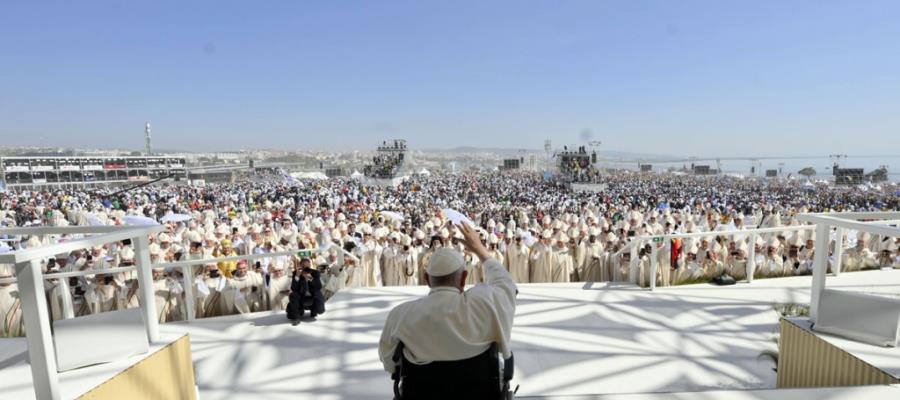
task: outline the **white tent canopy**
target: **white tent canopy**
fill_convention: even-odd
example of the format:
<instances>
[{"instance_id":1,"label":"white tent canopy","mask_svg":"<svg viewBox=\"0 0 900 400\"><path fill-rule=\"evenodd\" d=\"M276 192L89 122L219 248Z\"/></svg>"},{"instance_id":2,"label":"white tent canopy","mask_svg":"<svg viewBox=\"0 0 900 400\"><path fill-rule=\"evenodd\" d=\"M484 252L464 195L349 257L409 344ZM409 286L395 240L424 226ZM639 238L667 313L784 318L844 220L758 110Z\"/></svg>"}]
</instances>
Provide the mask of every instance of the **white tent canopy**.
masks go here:
<instances>
[{"instance_id":1,"label":"white tent canopy","mask_svg":"<svg viewBox=\"0 0 900 400\"><path fill-rule=\"evenodd\" d=\"M350 174L350 177L355 179L362 178L363 176L363 174L356 170L354 170L354 172Z\"/></svg>"},{"instance_id":2,"label":"white tent canopy","mask_svg":"<svg viewBox=\"0 0 900 400\"><path fill-rule=\"evenodd\" d=\"M429 171L423 167L418 173L418 174L427 176L431 175L430 171Z\"/></svg>"},{"instance_id":3,"label":"white tent canopy","mask_svg":"<svg viewBox=\"0 0 900 400\"><path fill-rule=\"evenodd\" d=\"M293 177L300 179L310 179L323 180L328 179L324 173L320 172L296 172L289 175Z\"/></svg>"}]
</instances>

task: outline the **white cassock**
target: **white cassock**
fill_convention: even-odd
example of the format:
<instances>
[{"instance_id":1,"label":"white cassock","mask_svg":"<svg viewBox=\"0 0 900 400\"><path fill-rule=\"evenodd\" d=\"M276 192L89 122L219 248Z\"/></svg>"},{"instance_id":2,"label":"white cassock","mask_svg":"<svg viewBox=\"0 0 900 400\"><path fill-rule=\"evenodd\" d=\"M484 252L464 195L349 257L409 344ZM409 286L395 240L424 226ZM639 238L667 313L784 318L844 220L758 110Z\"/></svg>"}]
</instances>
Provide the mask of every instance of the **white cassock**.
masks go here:
<instances>
[{"instance_id":1,"label":"white cassock","mask_svg":"<svg viewBox=\"0 0 900 400\"><path fill-rule=\"evenodd\" d=\"M479 259L471 254L465 252L466 267L468 274L466 280L466 285L474 285L483 282L483 267Z\"/></svg>"},{"instance_id":2,"label":"white cassock","mask_svg":"<svg viewBox=\"0 0 900 400\"><path fill-rule=\"evenodd\" d=\"M268 289L269 309L273 311L285 311L289 300L289 295L291 283L291 277L283 276L278 278L270 277L270 285Z\"/></svg>"},{"instance_id":3,"label":"white cassock","mask_svg":"<svg viewBox=\"0 0 900 400\"><path fill-rule=\"evenodd\" d=\"M25 335L24 321L22 318L21 302L18 291L17 284L0 284L0 319L0 338L15 337L20 337Z\"/></svg>"},{"instance_id":4,"label":"white cassock","mask_svg":"<svg viewBox=\"0 0 900 400\"><path fill-rule=\"evenodd\" d=\"M386 371L394 372L393 354L400 341L405 345L404 356L413 363L420 364L434 361L467 359L485 352L492 342L496 342L504 358L510 357L509 341L515 312L515 301L516 287L509 274L499 262L489 259L484 262L486 282L475 286L464 292L452 287L436 287L431 289L428 296L398 305L388 315L379 343L379 356ZM455 318L446 318L449 314Z\"/></svg>"},{"instance_id":5,"label":"white cassock","mask_svg":"<svg viewBox=\"0 0 900 400\"><path fill-rule=\"evenodd\" d=\"M88 305L91 314L97 314L103 312L113 311L118 309L119 303L118 301L120 292L119 288L112 284L105 284L93 283L88 285L84 297L84 302Z\"/></svg>"},{"instance_id":6,"label":"white cassock","mask_svg":"<svg viewBox=\"0 0 900 400\"><path fill-rule=\"evenodd\" d=\"M197 315L202 315L204 318L235 314L235 294L236 290L229 279L223 276L217 278L198 279L195 292L198 298L196 303L199 309Z\"/></svg>"},{"instance_id":7,"label":"white cassock","mask_svg":"<svg viewBox=\"0 0 900 400\"><path fill-rule=\"evenodd\" d=\"M680 269L683 270L682 280L691 280L703 278L704 274L703 268L700 265L695 259L691 261L687 261L682 264L683 268Z\"/></svg>"},{"instance_id":8,"label":"white cassock","mask_svg":"<svg viewBox=\"0 0 900 400\"><path fill-rule=\"evenodd\" d=\"M323 286L323 293L326 298L327 299L347 287L347 282L349 278L349 275L356 266L339 267L336 263L328 267L328 273L329 277Z\"/></svg>"},{"instance_id":9,"label":"white cassock","mask_svg":"<svg viewBox=\"0 0 900 400\"><path fill-rule=\"evenodd\" d=\"M585 253L580 278L586 282L601 282L609 280L608 273L605 269L605 259L602 245L596 242L592 244L588 243L585 249Z\"/></svg>"},{"instance_id":10,"label":"white cassock","mask_svg":"<svg viewBox=\"0 0 900 400\"><path fill-rule=\"evenodd\" d=\"M396 263L399 273L399 285L418 285L418 258L414 251L403 251L401 250L397 256Z\"/></svg>"},{"instance_id":11,"label":"white cassock","mask_svg":"<svg viewBox=\"0 0 900 400\"><path fill-rule=\"evenodd\" d=\"M365 244L367 249L363 255L362 264L363 273L365 276L365 281L364 286L373 287L382 286L380 261L383 248L376 242L371 240Z\"/></svg>"},{"instance_id":12,"label":"white cassock","mask_svg":"<svg viewBox=\"0 0 900 400\"><path fill-rule=\"evenodd\" d=\"M722 275L725 271L725 266L723 262L718 260L714 260L711 258L706 258L703 269L706 276L710 278L714 278Z\"/></svg>"},{"instance_id":13,"label":"white cassock","mask_svg":"<svg viewBox=\"0 0 900 400\"><path fill-rule=\"evenodd\" d=\"M136 278L129 278L129 273L117 274L115 278L114 278L119 287L118 294L119 294L118 305L118 310L127 309L140 307L139 300L138 286Z\"/></svg>"},{"instance_id":14,"label":"white cassock","mask_svg":"<svg viewBox=\"0 0 900 400\"><path fill-rule=\"evenodd\" d=\"M367 283L366 274L365 268L359 259L355 259L357 261L352 264L347 264L345 268L347 269L347 280L346 287L350 288L359 287L363 287ZM344 260L346 260L349 256Z\"/></svg>"},{"instance_id":15,"label":"white cassock","mask_svg":"<svg viewBox=\"0 0 900 400\"><path fill-rule=\"evenodd\" d=\"M804 246L798 253L798 257L800 260L800 268L803 272L801 273L809 273L812 271L810 267L814 259L814 249L809 249Z\"/></svg>"},{"instance_id":16,"label":"white cassock","mask_svg":"<svg viewBox=\"0 0 900 400\"><path fill-rule=\"evenodd\" d=\"M609 275L612 281L619 282L628 282L630 278L630 270L631 266L629 261L624 260L621 255L617 256L611 251L607 253L606 268L609 272Z\"/></svg>"},{"instance_id":17,"label":"white cassock","mask_svg":"<svg viewBox=\"0 0 900 400\"><path fill-rule=\"evenodd\" d=\"M552 270L555 263L556 265L556 253L548 246L542 243L536 243L532 248L530 259L530 283L545 283L552 282Z\"/></svg>"},{"instance_id":18,"label":"white cassock","mask_svg":"<svg viewBox=\"0 0 900 400\"><path fill-rule=\"evenodd\" d=\"M747 261L746 259L740 260L732 258L728 263L728 274L736 280L741 280L746 279L746 273Z\"/></svg>"},{"instance_id":19,"label":"white cassock","mask_svg":"<svg viewBox=\"0 0 900 400\"><path fill-rule=\"evenodd\" d=\"M434 252L434 250L430 249L426 249L419 258L419 285L426 285L425 278L425 274L426 268L430 259Z\"/></svg>"},{"instance_id":20,"label":"white cassock","mask_svg":"<svg viewBox=\"0 0 900 400\"><path fill-rule=\"evenodd\" d=\"M497 260L500 264L505 266L505 262L504 252L498 249L488 251L493 259Z\"/></svg>"},{"instance_id":21,"label":"white cassock","mask_svg":"<svg viewBox=\"0 0 900 400\"><path fill-rule=\"evenodd\" d=\"M44 280L44 285L48 298L48 307L53 321L64 319L74 318L74 307L72 297L66 277L62 279Z\"/></svg>"},{"instance_id":22,"label":"white cassock","mask_svg":"<svg viewBox=\"0 0 900 400\"><path fill-rule=\"evenodd\" d=\"M781 257L777 255L773 257L766 257L764 262L762 265L762 274L765 276L785 276L785 270L783 260Z\"/></svg>"},{"instance_id":23,"label":"white cassock","mask_svg":"<svg viewBox=\"0 0 900 400\"><path fill-rule=\"evenodd\" d=\"M186 312L182 298L183 289L180 283L169 277L164 277L161 279L156 279L153 284L155 297L156 309L159 322L167 322L180 321L186 319Z\"/></svg>"},{"instance_id":24,"label":"white cassock","mask_svg":"<svg viewBox=\"0 0 900 400\"><path fill-rule=\"evenodd\" d=\"M252 312L263 311L264 304L264 281L261 275L253 271L249 271L242 277L238 277L235 273L231 280L237 292L235 294L235 307L239 313L248 313Z\"/></svg>"},{"instance_id":25,"label":"white cassock","mask_svg":"<svg viewBox=\"0 0 900 400\"><path fill-rule=\"evenodd\" d=\"M575 249L574 264L574 268L573 273L571 279L573 281L586 281L584 277L584 269L588 255L588 242L586 239L581 241Z\"/></svg>"},{"instance_id":26,"label":"white cassock","mask_svg":"<svg viewBox=\"0 0 900 400\"><path fill-rule=\"evenodd\" d=\"M656 280L657 278L656 286L669 286L672 277L671 258L669 254L665 251L666 247L664 246L660 246L657 251L657 271ZM648 267L648 275L650 271Z\"/></svg>"},{"instance_id":27,"label":"white cassock","mask_svg":"<svg viewBox=\"0 0 900 400\"><path fill-rule=\"evenodd\" d=\"M395 286L399 285L399 269L397 265L397 257L398 253L395 246L389 246L384 249L381 258L381 274L383 286Z\"/></svg>"},{"instance_id":28,"label":"white cassock","mask_svg":"<svg viewBox=\"0 0 900 400\"><path fill-rule=\"evenodd\" d=\"M574 256L569 248L564 247L562 248L553 249L556 254L556 261L553 265L551 276L551 282L570 282L571 276L574 269Z\"/></svg>"},{"instance_id":29,"label":"white cassock","mask_svg":"<svg viewBox=\"0 0 900 400\"><path fill-rule=\"evenodd\" d=\"M639 259L638 266L638 285L642 287L649 287L650 277L651 273L650 272L651 265L650 264L650 255L645 255Z\"/></svg>"},{"instance_id":30,"label":"white cassock","mask_svg":"<svg viewBox=\"0 0 900 400\"><path fill-rule=\"evenodd\" d=\"M854 271L872 268L878 265L875 255L872 251L865 247L861 249L854 247L846 252L848 256L848 266L847 271Z\"/></svg>"},{"instance_id":31,"label":"white cassock","mask_svg":"<svg viewBox=\"0 0 900 400\"><path fill-rule=\"evenodd\" d=\"M529 248L525 245L512 243L507 247L506 260L511 277L515 283L529 283Z\"/></svg>"}]
</instances>

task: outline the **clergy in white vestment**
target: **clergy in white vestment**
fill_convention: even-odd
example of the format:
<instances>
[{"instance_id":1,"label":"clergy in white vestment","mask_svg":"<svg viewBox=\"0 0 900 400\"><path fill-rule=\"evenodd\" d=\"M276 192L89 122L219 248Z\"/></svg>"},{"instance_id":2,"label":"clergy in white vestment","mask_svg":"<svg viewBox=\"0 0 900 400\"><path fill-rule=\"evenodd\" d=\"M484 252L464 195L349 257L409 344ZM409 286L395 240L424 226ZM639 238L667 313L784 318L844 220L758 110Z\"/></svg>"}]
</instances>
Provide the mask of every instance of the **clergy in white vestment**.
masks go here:
<instances>
[{"instance_id":1,"label":"clergy in white vestment","mask_svg":"<svg viewBox=\"0 0 900 400\"><path fill-rule=\"evenodd\" d=\"M375 239L371 234L367 233L364 236L364 242L365 250L361 261L364 278L365 276L364 286L373 287L382 286L380 261L383 248ZM370 230L366 230L365 232L370 232ZM366 229L371 229L370 227Z\"/></svg>"},{"instance_id":2,"label":"clergy in white vestment","mask_svg":"<svg viewBox=\"0 0 900 400\"><path fill-rule=\"evenodd\" d=\"M381 274L383 286L396 286L400 284L399 268L397 264L399 252L398 243L399 239L399 235L394 235L390 240L383 250L381 258Z\"/></svg>"},{"instance_id":3,"label":"clergy in white vestment","mask_svg":"<svg viewBox=\"0 0 900 400\"><path fill-rule=\"evenodd\" d=\"M399 285L418 285L418 257L411 245L412 245L412 239L408 236L404 235L402 239L402 246L397 255L397 267L399 271Z\"/></svg>"},{"instance_id":4,"label":"clergy in white vestment","mask_svg":"<svg viewBox=\"0 0 900 400\"><path fill-rule=\"evenodd\" d=\"M197 279L195 291L198 298L196 302L199 309L195 315L201 315L205 318L212 317L235 314L235 289L230 279L224 276L219 270L217 264L207 264L205 274Z\"/></svg>"},{"instance_id":5,"label":"clergy in white vestment","mask_svg":"<svg viewBox=\"0 0 900 400\"><path fill-rule=\"evenodd\" d=\"M552 282L552 270L557 258L556 253L553 249L551 243L552 234L550 230L545 230L540 241L532 246L530 257L530 276L529 281L532 283L545 283Z\"/></svg>"},{"instance_id":6,"label":"clergy in white vestment","mask_svg":"<svg viewBox=\"0 0 900 400\"><path fill-rule=\"evenodd\" d=\"M22 311L18 288L16 283L4 283L0 282L0 319L0 338L15 337L20 337L25 335L24 322L22 315ZM14 276L14 266L6 264L0 264L0 279L11 278Z\"/></svg>"},{"instance_id":7,"label":"clergy in white vestment","mask_svg":"<svg viewBox=\"0 0 900 400\"><path fill-rule=\"evenodd\" d=\"M597 239L596 231L593 231L584 244L584 253L582 261L581 272L580 277L582 281L589 282L601 282L609 280L608 271L606 271L603 254L603 246Z\"/></svg>"},{"instance_id":8,"label":"clergy in white vestment","mask_svg":"<svg viewBox=\"0 0 900 400\"><path fill-rule=\"evenodd\" d=\"M285 262L279 259L275 259L270 265L270 270L271 274L267 293L269 310L276 311L285 311L289 300L291 280L285 273Z\"/></svg>"},{"instance_id":9,"label":"clergy in white vestment","mask_svg":"<svg viewBox=\"0 0 900 400\"><path fill-rule=\"evenodd\" d=\"M264 280L262 276L254 271L249 270L249 265L247 260L240 260L238 263L231 279L236 291L235 296L235 307L240 314L260 311L264 311Z\"/></svg>"},{"instance_id":10,"label":"clergy in white vestment","mask_svg":"<svg viewBox=\"0 0 900 400\"><path fill-rule=\"evenodd\" d=\"M574 257L575 247L574 238L570 238L562 232L557 239L556 245L553 249L556 255L551 274L551 281L559 283L566 282L570 282L572 273L574 269Z\"/></svg>"},{"instance_id":11,"label":"clergy in white vestment","mask_svg":"<svg viewBox=\"0 0 900 400\"><path fill-rule=\"evenodd\" d=\"M506 265L514 282L519 283L529 283L529 253L530 249L523 243L523 239L520 234L516 234L513 242L508 245L506 253Z\"/></svg>"}]
</instances>

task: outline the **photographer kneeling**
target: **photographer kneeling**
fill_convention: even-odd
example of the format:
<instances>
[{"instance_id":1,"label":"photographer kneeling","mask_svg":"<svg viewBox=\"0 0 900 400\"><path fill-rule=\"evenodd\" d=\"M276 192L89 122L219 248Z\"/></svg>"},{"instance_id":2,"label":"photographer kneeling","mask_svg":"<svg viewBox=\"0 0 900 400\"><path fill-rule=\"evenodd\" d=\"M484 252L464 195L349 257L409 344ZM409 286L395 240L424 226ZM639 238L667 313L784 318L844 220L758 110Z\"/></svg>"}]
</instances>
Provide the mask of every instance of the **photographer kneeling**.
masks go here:
<instances>
[{"instance_id":1,"label":"photographer kneeling","mask_svg":"<svg viewBox=\"0 0 900 400\"><path fill-rule=\"evenodd\" d=\"M399 345L403 346L402 357L412 367L402 373L402 399L496 399L500 391L498 380L491 381L491 376L498 377L499 364L487 365L479 361L492 356L496 360L498 354L488 354L490 349L499 350L505 360L511 356L509 343L515 308L516 286L506 269L491 257L474 228L463 223L460 227L466 247L484 262L485 282L464 291L468 271L462 253L449 248L437 249L430 258L426 270L425 280L431 289L426 297L401 304L391 311L386 321L379 344L379 355L386 371L394 373L396 368L395 351ZM415 376L405 373L415 371Z\"/></svg>"},{"instance_id":2,"label":"photographer kneeling","mask_svg":"<svg viewBox=\"0 0 900 400\"><path fill-rule=\"evenodd\" d=\"M319 271L312 269L310 260L304 257L300 262L298 268L294 271L291 283L291 291L289 295L289 302L287 308L287 315L293 325L298 325L306 310L310 310L310 320L315 320L316 316L325 312L324 302L325 302L322 292L322 284Z\"/></svg>"}]
</instances>

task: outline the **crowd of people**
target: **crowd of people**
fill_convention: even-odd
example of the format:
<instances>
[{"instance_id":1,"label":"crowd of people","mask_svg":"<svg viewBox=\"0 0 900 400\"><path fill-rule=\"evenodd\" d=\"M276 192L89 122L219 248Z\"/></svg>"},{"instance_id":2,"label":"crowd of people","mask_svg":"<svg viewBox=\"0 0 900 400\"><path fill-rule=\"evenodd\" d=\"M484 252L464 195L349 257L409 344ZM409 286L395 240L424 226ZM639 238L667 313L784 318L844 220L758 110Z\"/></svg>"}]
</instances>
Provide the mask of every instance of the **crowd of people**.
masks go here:
<instances>
[{"instance_id":1,"label":"crowd of people","mask_svg":"<svg viewBox=\"0 0 900 400\"><path fill-rule=\"evenodd\" d=\"M615 173L603 176L604 191L575 193L564 184L530 172L416 176L395 187L375 187L344 179L232 183L200 187L172 184L143 187L118 193L110 189L11 190L0 193L0 221L7 226L123 225L136 218L159 220L165 231L151 237L149 248L159 321L176 321L186 318L185 281L192 287L195 317L199 318L288 308L293 275L310 277L309 269L316 270L324 300L347 287L424 285L424 267L437 249L450 246L463 252L469 270L467 284L484 281L483 263L462 245L462 234L442 210L453 209L471 218L492 256L506 268L516 283L628 281L634 278L641 285L649 285L652 245L671 250L659 252L658 285L707 282L725 275L745 279L750 246L755 248L756 273L762 277L810 274L816 241L811 229L755 235L716 232L800 225L796 215L804 212L899 210L900 198L893 188L866 191L818 187L813 190L797 183L723 177L703 177L662 174ZM136 273L130 272L45 280L45 288L53 320L139 306ZM42 262L44 272L99 270L135 264L135 249L129 240L57 255ZM898 240L851 232L841 244L845 249L842 271L900 267ZM0 337L23 335L21 308L17 295L12 265L0 265ZM0 236L0 253L74 239L73 235ZM628 245L638 238L666 234L706 232L710 235L662 243L642 239L633 256ZM196 266L166 268L165 263L198 259ZM259 255L249 261L214 260L234 255Z\"/></svg>"},{"instance_id":2,"label":"crowd of people","mask_svg":"<svg viewBox=\"0 0 900 400\"><path fill-rule=\"evenodd\" d=\"M406 146L405 140L393 140L391 144L386 141L378 148L378 154L372 157L372 164L364 165L363 173L365 176L379 179L387 179L394 178L401 168L404 161Z\"/></svg>"},{"instance_id":3,"label":"crowd of people","mask_svg":"<svg viewBox=\"0 0 900 400\"><path fill-rule=\"evenodd\" d=\"M596 152L588 153L585 146L578 146L577 150L569 151L565 145L564 150L554 155L558 160L558 167L560 176L569 181L583 183L599 182L602 178L600 170L596 168L592 161L596 159Z\"/></svg>"}]
</instances>

